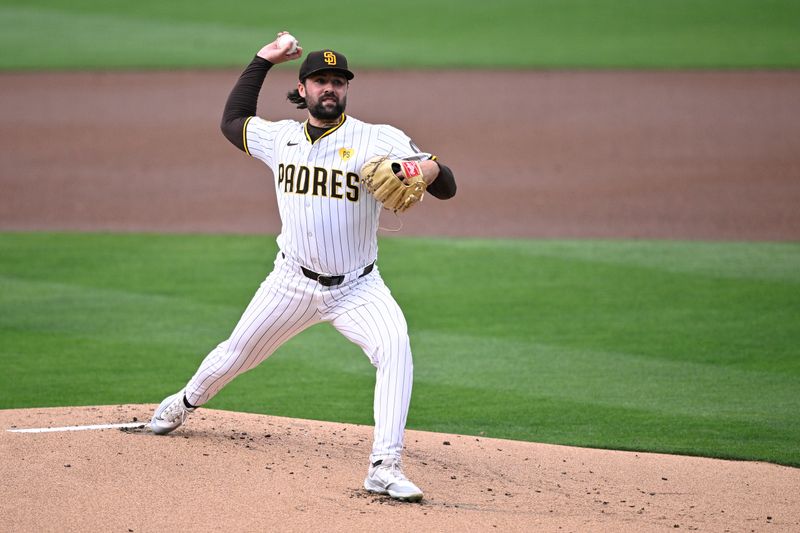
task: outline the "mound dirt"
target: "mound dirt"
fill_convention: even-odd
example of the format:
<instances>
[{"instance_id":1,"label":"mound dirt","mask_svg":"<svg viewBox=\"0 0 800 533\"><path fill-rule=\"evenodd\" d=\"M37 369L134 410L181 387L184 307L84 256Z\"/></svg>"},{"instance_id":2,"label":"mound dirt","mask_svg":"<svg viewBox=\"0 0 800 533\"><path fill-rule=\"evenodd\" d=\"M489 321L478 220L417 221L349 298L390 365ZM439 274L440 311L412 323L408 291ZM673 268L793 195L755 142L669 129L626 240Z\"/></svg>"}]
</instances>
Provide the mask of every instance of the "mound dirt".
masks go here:
<instances>
[{"instance_id":1,"label":"mound dirt","mask_svg":"<svg viewBox=\"0 0 800 533\"><path fill-rule=\"evenodd\" d=\"M366 492L362 487L371 441L371 427L203 409L193 414L186 425L167 437L154 436L145 426L155 405L0 410L0 473L1 531L464 531L797 531L800 527L800 470L769 464L578 448L409 430L406 437L405 471L426 493L421 504L402 503ZM13 429L128 423L142 423L132 428L38 433L9 432Z\"/></svg>"}]
</instances>

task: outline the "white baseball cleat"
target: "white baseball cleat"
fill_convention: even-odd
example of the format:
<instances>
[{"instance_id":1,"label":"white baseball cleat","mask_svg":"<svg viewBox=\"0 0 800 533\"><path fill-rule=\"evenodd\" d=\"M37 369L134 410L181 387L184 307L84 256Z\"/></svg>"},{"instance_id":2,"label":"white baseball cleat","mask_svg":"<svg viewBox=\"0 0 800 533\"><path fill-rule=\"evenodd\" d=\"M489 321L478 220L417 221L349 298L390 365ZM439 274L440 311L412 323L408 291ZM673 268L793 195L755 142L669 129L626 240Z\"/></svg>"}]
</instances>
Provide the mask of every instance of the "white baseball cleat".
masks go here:
<instances>
[{"instance_id":1,"label":"white baseball cleat","mask_svg":"<svg viewBox=\"0 0 800 533\"><path fill-rule=\"evenodd\" d=\"M386 494L395 499L412 502L420 501L423 497L423 492L403 474L401 462L399 458L378 460L369 467L368 475L364 482L365 489L371 493Z\"/></svg>"},{"instance_id":2,"label":"white baseball cleat","mask_svg":"<svg viewBox=\"0 0 800 533\"><path fill-rule=\"evenodd\" d=\"M196 409L186 407L183 400L184 396L184 389L164 399L155 411L153 416L150 422L150 426L153 432L158 435L164 435L169 433L177 428L184 423L189 413L193 412Z\"/></svg>"}]
</instances>

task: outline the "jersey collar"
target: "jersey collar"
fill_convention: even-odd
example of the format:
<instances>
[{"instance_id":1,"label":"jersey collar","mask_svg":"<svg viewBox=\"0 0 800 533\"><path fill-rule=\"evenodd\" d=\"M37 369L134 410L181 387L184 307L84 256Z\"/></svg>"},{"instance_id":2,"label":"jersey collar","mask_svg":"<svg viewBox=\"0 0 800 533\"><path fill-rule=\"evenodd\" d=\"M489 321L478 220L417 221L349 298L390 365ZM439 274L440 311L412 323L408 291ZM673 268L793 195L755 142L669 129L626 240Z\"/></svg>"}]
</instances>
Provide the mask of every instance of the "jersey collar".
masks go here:
<instances>
[{"instance_id":1,"label":"jersey collar","mask_svg":"<svg viewBox=\"0 0 800 533\"><path fill-rule=\"evenodd\" d=\"M339 122L334 126L321 135L317 140L318 141L323 138L332 133L341 127L344 123L346 119L346 115L343 113L340 118ZM308 119L304 123L303 130L308 141L312 144L317 141L312 141L308 131Z\"/></svg>"}]
</instances>

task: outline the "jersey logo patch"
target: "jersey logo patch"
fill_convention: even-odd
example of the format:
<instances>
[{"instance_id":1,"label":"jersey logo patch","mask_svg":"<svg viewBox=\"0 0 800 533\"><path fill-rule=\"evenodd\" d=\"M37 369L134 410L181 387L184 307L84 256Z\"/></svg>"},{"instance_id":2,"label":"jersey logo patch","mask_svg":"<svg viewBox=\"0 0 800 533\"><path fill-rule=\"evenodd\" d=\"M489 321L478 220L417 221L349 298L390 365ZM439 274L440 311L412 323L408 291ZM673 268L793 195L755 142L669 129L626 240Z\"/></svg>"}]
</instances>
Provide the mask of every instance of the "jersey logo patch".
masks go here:
<instances>
[{"instance_id":1,"label":"jersey logo patch","mask_svg":"<svg viewBox=\"0 0 800 533\"><path fill-rule=\"evenodd\" d=\"M325 51L323 54L323 58L326 64L327 64L331 66L335 66L337 62L337 59L334 53L330 51Z\"/></svg>"},{"instance_id":2,"label":"jersey logo patch","mask_svg":"<svg viewBox=\"0 0 800 533\"><path fill-rule=\"evenodd\" d=\"M401 162L404 169L404 172L408 178L412 178L418 176L420 172L418 163L414 162L405 162Z\"/></svg>"},{"instance_id":3,"label":"jersey logo patch","mask_svg":"<svg viewBox=\"0 0 800 533\"><path fill-rule=\"evenodd\" d=\"M354 152L355 151L351 148L340 148L338 152L341 159L345 160L345 161L351 158Z\"/></svg>"}]
</instances>

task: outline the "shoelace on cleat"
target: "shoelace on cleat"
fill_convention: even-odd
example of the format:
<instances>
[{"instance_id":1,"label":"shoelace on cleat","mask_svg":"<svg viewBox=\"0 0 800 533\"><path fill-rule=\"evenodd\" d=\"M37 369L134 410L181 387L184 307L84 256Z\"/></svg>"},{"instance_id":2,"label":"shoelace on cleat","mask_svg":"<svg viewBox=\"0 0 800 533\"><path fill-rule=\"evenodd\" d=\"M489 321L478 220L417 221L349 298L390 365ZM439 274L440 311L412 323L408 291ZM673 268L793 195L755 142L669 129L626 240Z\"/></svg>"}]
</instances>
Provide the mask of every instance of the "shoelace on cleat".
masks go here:
<instances>
[{"instance_id":1,"label":"shoelace on cleat","mask_svg":"<svg viewBox=\"0 0 800 533\"><path fill-rule=\"evenodd\" d=\"M184 417L183 410L178 402L174 402L166 408L162 414L161 418L168 422L173 423L180 418Z\"/></svg>"},{"instance_id":2,"label":"shoelace on cleat","mask_svg":"<svg viewBox=\"0 0 800 533\"><path fill-rule=\"evenodd\" d=\"M402 464L399 458L390 463L384 463L379 466L386 468L392 476L399 480L407 480L407 478L402 471Z\"/></svg>"}]
</instances>

